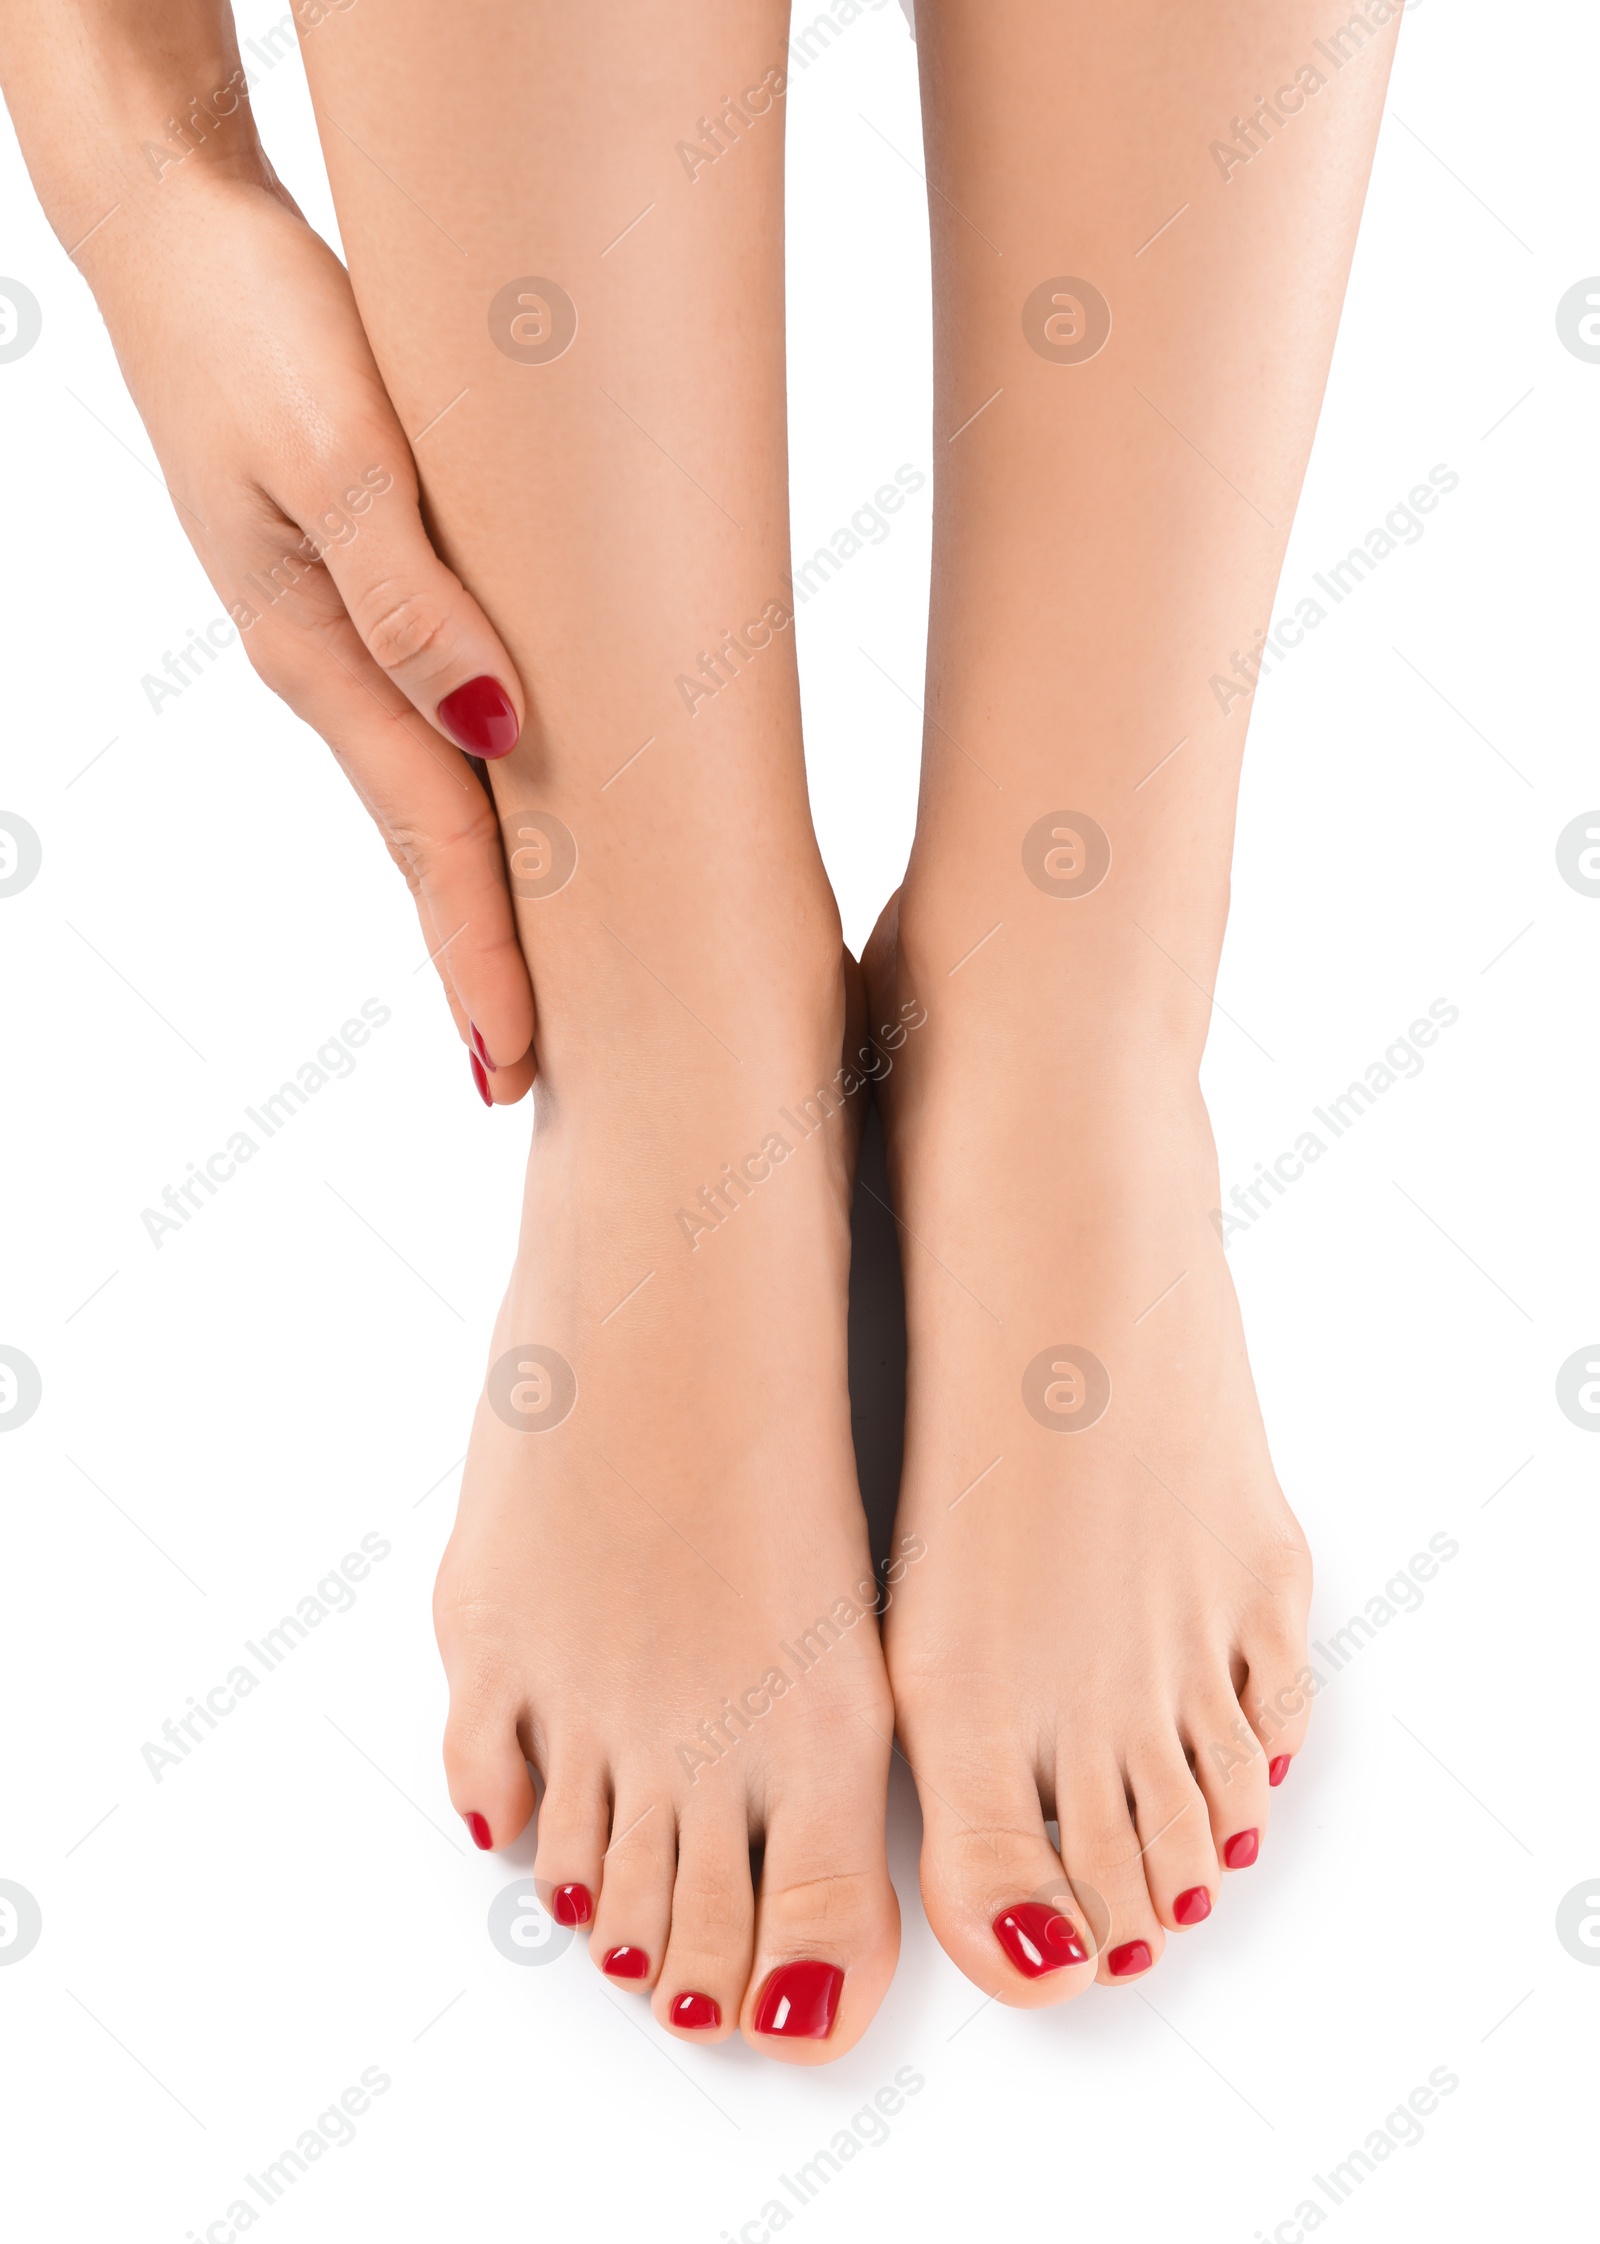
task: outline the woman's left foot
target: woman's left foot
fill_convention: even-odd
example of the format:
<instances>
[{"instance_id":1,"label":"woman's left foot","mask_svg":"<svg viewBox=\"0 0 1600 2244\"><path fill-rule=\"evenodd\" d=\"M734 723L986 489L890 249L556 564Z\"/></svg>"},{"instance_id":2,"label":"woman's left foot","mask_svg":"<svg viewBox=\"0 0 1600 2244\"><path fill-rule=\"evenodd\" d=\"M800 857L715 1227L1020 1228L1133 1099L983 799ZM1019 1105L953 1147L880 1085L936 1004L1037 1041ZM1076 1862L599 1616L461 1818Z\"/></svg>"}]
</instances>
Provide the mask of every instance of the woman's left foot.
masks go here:
<instances>
[{"instance_id":1,"label":"woman's left foot","mask_svg":"<svg viewBox=\"0 0 1600 2244\"><path fill-rule=\"evenodd\" d=\"M906 1456L898 1528L927 1546L886 1613L885 1642L900 1736L922 1796L922 1893L935 1934L969 1979L1004 2002L1034 2008L1101 1983L1134 1984L1159 1960L1167 1934L1198 1924L1218 1905L1225 1874L1253 1865L1266 1839L1269 1798L1303 1739L1309 1711L1305 1632L1311 1561L1272 1470L1218 1229L1216 1159L1189 1040L1172 1037L1135 987L1102 1003L1053 922L1008 921L1004 935L952 976L964 936L892 904L865 956L875 1020L914 998L928 1013L881 1088L905 1265L909 1352Z\"/></svg>"}]
</instances>

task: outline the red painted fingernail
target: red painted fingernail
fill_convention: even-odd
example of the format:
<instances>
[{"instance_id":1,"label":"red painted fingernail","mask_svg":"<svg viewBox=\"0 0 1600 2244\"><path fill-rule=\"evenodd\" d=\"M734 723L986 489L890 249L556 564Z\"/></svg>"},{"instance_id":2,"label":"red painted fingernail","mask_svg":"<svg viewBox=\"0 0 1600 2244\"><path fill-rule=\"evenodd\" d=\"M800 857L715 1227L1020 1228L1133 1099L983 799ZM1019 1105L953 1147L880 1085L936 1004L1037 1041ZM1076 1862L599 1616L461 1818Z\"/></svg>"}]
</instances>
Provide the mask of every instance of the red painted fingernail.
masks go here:
<instances>
[{"instance_id":1,"label":"red painted fingernail","mask_svg":"<svg viewBox=\"0 0 1600 2244\"><path fill-rule=\"evenodd\" d=\"M589 1889L581 1883L568 1883L555 1888L552 1895L551 1914L558 1926L576 1927L588 1924L593 1916L593 1900Z\"/></svg>"},{"instance_id":2,"label":"red painted fingernail","mask_svg":"<svg viewBox=\"0 0 1600 2244\"><path fill-rule=\"evenodd\" d=\"M491 1073L498 1072L497 1064L489 1053L481 1033L476 1024L469 1021L469 1029L472 1049L486 1070Z\"/></svg>"},{"instance_id":3,"label":"red painted fingernail","mask_svg":"<svg viewBox=\"0 0 1600 2244\"><path fill-rule=\"evenodd\" d=\"M790 2038L825 2039L832 2030L845 1973L837 1966L814 1960L801 1960L778 1967L765 1983L756 2008L754 2023L756 2032Z\"/></svg>"},{"instance_id":4,"label":"red painted fingernail","mask_svg":"<svg viewBox=\"0 0 1600 2244\"><path fill-rule=\"evenodd\" d=\"M1028 1978L1037 1978L1068 1965L1085 1963L1089 1958L1072 1921L1046 1903L1024 1901L995 1918L992 1929L1012 1963Z\"/></svg>"},{"instance_id":5,"label":"red painted fingernail","mask_svg":"<svg viewBox=\"0 0 1600 2244\"><path fill-rule=\"evenodd\" d=\"M1251 1866L1257 1860L1259 1849L1259 1831L1255 1827L1233 1834L1224 1844L1222 1852L1225 1865L1231 1870Z\"/></svg>"},{"instance_id":6,"label":"red painted fingernail","mask_svg":"<svg viewBox=\"0 0 1600 2244\"><path fill-rule=\"evenodd\" d=\"M1107 1968L1113 1977L1131 1976L1149 1969L1152 1962L1152 1951L1144 1940L1135 1940L1112 1949L1107 1956Z\"/></svg>"},{"instance_id":7,"label":"red painted fingernail","mask_svg":"<svg viewBox=\"0 0 1600 2244\"><path fill-rule=\"evenodd\" d=\"M1212 1903L1208 1889L1202 1885L1186 1890L1176 1897L1173 1907L1173 1915L1180 1926L1190 1926L1204 1921L1211 1913Z\"/></svg>"},{"instance_id":8,"label":"red painted fingernail","mask_svg":"<svg viewBox=\"0 0 1600 2244\"><path fill-rule=\"evenodd\" d=\"M628 1980L641 1980L649 1974L649 1958L645 1951L630 1945L614 1947L604 1956L602 1969L611 1977Z\"/></svg>"},{"instance_id":9,"label":"red painted fingernail","mask_svg":"<svg viewBox=\"0 0 1600 2244\"><path fill-rule=\"evenodd\" d=\"M677 2028L689 2030L706 2030L714 2028L722 2022L720 2006L714 1998L699 1992L690 1991L679 1995L672 2003L669 2015L670 2023Z\"/></svg>"},{"instance_id":10,"label":"red painted fingernail","mask_svg":"<svg viewBox=\"0 0 1600 2244\"><path fill-rule=\"evenodd\" d=\"M474 1082L483 1103L487 1106L492 1106L494 1102L490 1091L486 1072L476 1052L469 1052L469 1061Z\"/></svg>"},{"instance_id":11,"label":"red painted fingernail","mask_svg":"<svg viewBox=\"0 0 1600 2244\"><path fill-rule=\"evenodd\" d=\"M438 704L436 715L441 728L466 752L491 761L507 755L516 746L520 729L515 709L503 687L493 676L483 674L458 687Z\"/></svg>"},{"instance_id":12,"label":"red painted fingernail","mask_svg":"<svg viewBox=\"0 0 1600 2244\"><path fill-rule=\"evenodd\" d=\"M480 1850L491 1851L493 1843L490 1828L485 1818L479 1812L466 1812L464 1819L475 1844Z\"/></svg>"},{"instance_id":13,"label":"red painted fingernail","mask_svg":"<svg viewBox=\"0 0 1600 2244\"><path fill-rule=\"evenodd\" d=\"M1281 1755L1272 1759L1269 1764L1269 1784L1274 1788L1282 1784L1291 1767L1291 1756Z\"/></svg>"}]
</instances>

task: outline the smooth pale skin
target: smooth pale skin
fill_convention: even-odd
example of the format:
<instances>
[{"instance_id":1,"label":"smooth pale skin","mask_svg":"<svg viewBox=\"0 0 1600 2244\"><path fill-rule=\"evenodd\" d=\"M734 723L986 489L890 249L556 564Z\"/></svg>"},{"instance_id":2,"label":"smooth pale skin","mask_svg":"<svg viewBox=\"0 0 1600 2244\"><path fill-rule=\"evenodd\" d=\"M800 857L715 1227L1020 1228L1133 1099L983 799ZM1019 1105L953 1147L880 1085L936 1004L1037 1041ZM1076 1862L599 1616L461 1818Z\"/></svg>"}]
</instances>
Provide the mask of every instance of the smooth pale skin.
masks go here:
<instances>
[{"instance_id":1,"label":"smooth pale skin","mask_svg":"<svg viewBox=\"0 0 1600 2244\"><path fill-rule=\"evenodd\" d=\"M891 1722L916 1773L924 1811L923 1897L946 1952L987 1993L1030 2007L1076 1995L1134 1940L1158 1958L1181 1891L1221 1892L1224 1841L1267 1824L1267 1760L1303 1742L1309 1556L1273 1475L1218 1239L1216 1159L1197 1081L1220 948L1247 695L1221 707L1209 681L1264 629L1317 417L1393 48L1386 28L1224 179L1210 144L1302 68L1330 27L1309 1L923 0L918 9L936 280L935 558L923 784L912 863L866 957L867 996L846 960L807 810L791 624L771 625L708 696L678 683L787 596L780 101L691 178L677 144L785 59L786 13L766 0L629 0L591 10L362 1L303 41L373 376L339 274L299 235L253 154L217 162L127 229L142 289L82 256L156 427L199 303L255 248L255 294L323 292L327 390L414 431L466 391L415 449L435 548L492 616L528 721L518 751L490 774L500 811L554 813L577 838L578 874L515 921L538 995L541 1099L518 1258L490 1358L535 1341L573 1365L578 1402L557 1428L529 1435L481 1405L435 1611L452 1697L445 1758L452 1799L506 1844L540 1801L537 1877L599 1895L591 1948L643 1947L656 2017L692 1988L773 2057L823 2063L855 2044L890 1980L899 1934L882 1833ZM907 1455L885 1667L871 1616L844 1377L848 1210L860 1093L812 1130L796 1111L870 1032L895 1059L884 1089L911 1324ZM88 80L123 125L153 9L25 6L7 31L7 90L65 240L109 200L83 125L84 42L123 58ZM1113 869L1093 895L1062 903L1027 881L1021 839L1041 815L1072 807L1105 828ZM534 368L494 350L486 307L508 280L555 279L580 308L572 349ZM811 1956L845 1968L844 1997L826 2043L757 2036L755 1997L773 1966ZM1040 281L1086 277L1113 307L1106 349L1065 367L1029 348L1020 312ZM1023 1408L1023 1367L1059 1343L1091 1349L1111 1374L1105 1417L1064 1437ZM1026 1980L1004 1958L991 1920L1024 1899L1056 1901L1090 1937L1090 1962ZM207 10L169 24L156 110L226 75L232 53ZM204 342L237 394L277 365L246 302ZM305 444L306 407L278 416L288 457ZM473 926L497 926L486 882L469 897ZM822 1615L833 1634L813 1658L795 1649ZM61 22L77 75L68 132Z\"/></svg>"}]
</instances>

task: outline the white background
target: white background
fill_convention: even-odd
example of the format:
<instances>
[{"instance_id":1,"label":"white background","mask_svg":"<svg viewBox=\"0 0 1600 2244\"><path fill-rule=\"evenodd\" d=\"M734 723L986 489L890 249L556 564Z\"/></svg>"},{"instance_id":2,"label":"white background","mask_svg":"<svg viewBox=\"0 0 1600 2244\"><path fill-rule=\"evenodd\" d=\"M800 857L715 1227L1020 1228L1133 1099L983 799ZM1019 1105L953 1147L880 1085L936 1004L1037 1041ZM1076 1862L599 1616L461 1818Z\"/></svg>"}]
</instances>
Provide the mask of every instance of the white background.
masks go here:
<instances>
[{"instance_id":1,"label":"white background","mask_svg":"<svg viewBox=\"0 0 1600 2244\"><path fill-rule=\"evenodd\" d=\"M1439 997L1461 1017L1405 1080L1231 1246L1279 1470L1319 1560L1314 1632L1325 1639L1439 1532L1460 1544L1427 1592L1331 1678L1260 1865L1144 1985L1029 2018L984 2006L928 1935L916 1894L917 1810L897 1766L890 1828L907 1929L900 1972L866 2041L838 2066L808 2073L672 2043L572 1950L544 1969L516 1969L486 1938L488 1904L532 1855L477 1857L448 1808L437 1749L445 1698L427 1608L516 1209L529 1114L478 1107L397 878L327 754L252 678L237 645L157 716L139 680L220 610L177 528L90 297L44 226L7 136L0 266L43 303L42 341L0 372L7 756L0 800L42 836L40 877L0 905L0 1041L7 1069L0 1337L39 1366L43 1404L0 1443L5 1783L0 1872L38 1898L44 1937L0 1979L4 2183L20 2236L182 2244L372 2065L393 2085L262 2221L269 2238L733 2234L903 2066L926 2086L791 2225L844 2240L916 2232L1251 2240L1312 2195L1340 2237L1532 2235L1563 2219L1592 2117L1599 1980L1556 1940L1557 1903L1600 1870L1593 1759L1596 1436L1556 1409L1557 1367L1598 1339L1594 1062L1600 906L1558 877L1556 834L1599 802L1594 678L1597 367L1561 347L1556 301L1600 265L1593 17L1426 0L1406 26L1322 427L1276 613L1442 461L1460 487L1260 692L1247 765L1231 927L1207 1073L1227 1185L1248 1179ZM796 546L809 553L906 460L930 467L926 235L912 45L897 7L880 5L794 80L789 102ZM802 612L802 659L816 815L854 942L899 876L912 825L918 743L920 699L928 494ZM362 1056L158 1253L139 1216L369 997L393 1010ZM158 1786L139 1750L369 1532L393 1546L359 1592ZM297 60L256 89L268 147L316 224L334 233ZM1313 2186L1439 2066L1460 2085L1337 2211Z\"/></svg>"}]
</instances>

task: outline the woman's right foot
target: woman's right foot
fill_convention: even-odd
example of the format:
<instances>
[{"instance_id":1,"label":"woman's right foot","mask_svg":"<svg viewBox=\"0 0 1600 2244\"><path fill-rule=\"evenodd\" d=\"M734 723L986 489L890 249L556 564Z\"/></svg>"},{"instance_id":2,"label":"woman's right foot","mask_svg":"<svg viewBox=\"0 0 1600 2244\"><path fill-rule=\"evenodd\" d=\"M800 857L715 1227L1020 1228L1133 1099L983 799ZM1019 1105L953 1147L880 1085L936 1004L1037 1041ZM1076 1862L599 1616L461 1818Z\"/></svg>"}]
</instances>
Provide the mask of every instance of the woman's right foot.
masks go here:
<instances>
[{"instance_id":1,"label":"woman's right foot","mask_svg":"<svg viewBox=\"0 0 1600 2244\"><path fill-rule=\"evenodd\" d=\"M845 2053L866 2029L894 1971L900 1924L884 1855L885 1786L894 1718L874 1619L875 1586L854 1467L845 1369L849 1207L864 1091L842 1095L843 983L812 943L820 968L782 990L755 976L740 1018L720 1007L717 1041L650 974L630 970L629 1020L599 1023L562 1056L542 1100L527 1181L521 1250L497 1325L434 1616L451 1689L445 1756L451 1797L480 1845L512 1842L534 1810L529 1760L542 1778L535 1878L557 1921L588 1926L592 1960L686 2040L745 2039L780 2060L819 2064Z\"/></svg>"}]
</instances>

